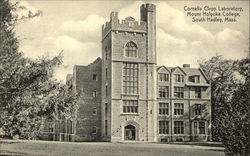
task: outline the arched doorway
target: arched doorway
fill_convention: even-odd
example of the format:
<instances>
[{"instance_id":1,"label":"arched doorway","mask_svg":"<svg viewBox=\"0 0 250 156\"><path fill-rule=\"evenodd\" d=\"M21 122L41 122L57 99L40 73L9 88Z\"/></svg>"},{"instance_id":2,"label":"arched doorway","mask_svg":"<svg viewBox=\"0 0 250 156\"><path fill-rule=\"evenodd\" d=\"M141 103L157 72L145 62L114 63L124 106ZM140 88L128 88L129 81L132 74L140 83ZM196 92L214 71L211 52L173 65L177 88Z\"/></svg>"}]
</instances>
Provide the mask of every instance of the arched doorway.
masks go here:
<instances>
[{"instance_id":1,"label":"arched doorway","mask_svg":"<svg viewBox=\"0 0 250 156\"><path fill-rule=\"evenodd\" d=\"M125 131L124 135L126 136L124 136L125 140L136 140L136 128L132 125L128 125L123 129L125 129L124 133Z\"/></svg>"}]
</instances>

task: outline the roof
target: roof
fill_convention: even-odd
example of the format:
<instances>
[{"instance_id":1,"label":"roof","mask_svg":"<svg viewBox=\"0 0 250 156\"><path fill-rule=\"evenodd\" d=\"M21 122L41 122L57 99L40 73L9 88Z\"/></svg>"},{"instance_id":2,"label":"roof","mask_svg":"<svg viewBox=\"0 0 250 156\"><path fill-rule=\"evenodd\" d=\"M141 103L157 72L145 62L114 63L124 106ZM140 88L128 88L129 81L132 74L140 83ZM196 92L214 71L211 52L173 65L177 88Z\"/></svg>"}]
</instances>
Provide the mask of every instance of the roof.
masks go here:
<instances>
[{"instance_id":1,"label":"roof","mask_svg":"<svg viewBox=\"0 0 250 156\"><path fill-rule=\"evenodd\" d=\"M163 67L167 69L168 71L173 72L177 69L180 69L185 75L190 76L200 75L204 76L204 77L207 81L208 83L209 81L209 80L205 73L204 72L201 68L194 68L186 67L182 68L178 66L176 67L167 67L163 65L161 66L157 66L157 71ZM187 84L190 85L192 84Z\"/></svg>"},{"instance_id":2,"label":"roof","mask_svg":"<svg viewBox=\"0 0 250 156\"><path fill-rule=\"evenodd\" d=\"M161 66L157 66L156 68L158 72L161 68L164 68L169 72L171 73L171 68L168 68L163 65Z\"/></svg>"},{"instance_id":3,"label":"roof","mask_svg":"<svg viewBox=\"0 0 250 156\"><path fill-rule=\"evenodd\" d=\"M91 63L87 65L74 65L74 68L81 69L85 68L92 65L99 63L101 63L102 60L99 56L96 60Z\"/></svg>"},{"instance_id":4,"label":"roof","mask_svg":"<svg viewBox=\"0 0 250 156\"><path fill-rule=\"evenodd\" d=\"M200 68L182 68L182 69L186 74L190 76L193 75L201 75L201 73L199 69Z\"/></svg>"},{"instance_id":5,"label":"roof","mask_svg":"<svg viewBox=\"0 0 250 156\"><path fill-rule=\"evenodd\" d=\"M184 72L186 71L183 70L183 68L181 68L178 66L173 68L172 67L171 72L173 72L177 69L179 69L186 75L188 74Z\"/></svg>"}]
</instances>

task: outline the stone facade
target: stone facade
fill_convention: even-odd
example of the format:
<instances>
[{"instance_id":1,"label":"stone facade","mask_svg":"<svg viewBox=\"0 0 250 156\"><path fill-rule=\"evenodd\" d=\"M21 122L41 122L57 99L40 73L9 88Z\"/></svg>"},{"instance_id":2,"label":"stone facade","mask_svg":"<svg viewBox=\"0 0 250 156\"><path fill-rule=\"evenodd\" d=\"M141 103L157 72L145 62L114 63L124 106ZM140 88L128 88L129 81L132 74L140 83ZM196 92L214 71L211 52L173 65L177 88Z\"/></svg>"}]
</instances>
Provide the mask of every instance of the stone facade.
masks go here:
<instances>
[{"instance_id":1,"label":"stone facade","mask_svg":"<svg viewBox=\"0 0 250 156\"><path fill-rule=\"evenodd\" d=\"M81 96L78 103L79 104L79 108L77 116L76 127L76 136L75 140L77 141L94 140L100 140L101 138L101 94L101 67L102 63L100 58L97 58L95 61L87 66L80 66L76 65L74 68L73 75L73 86L76 91L81 92Z\"/></svg>"},{"instance_id":2,"label":"stone facade","mask_svg":"<svg viewBox=\"0 0 250 156\"><path fill-rule=\"evenodd\" d=\"M120 141L127 141L127 140L156 142L161 141L193 141L210 140L210 134L209 129L210 121L210 85L202 69L191 68L186 64L183 68L177 67L173 67L157 66L156 41L156 6L152 4L145 4L140 7L141 19L140 23L132 17L128 17L121 21L119 20L117 12L112 12L110 16L110 21L102 26L102 59L99 58L88 66L75 66L72 80L75 91L82 91L82 96L79 102L78 120L76 123L76 141L93 140Z\"/></svg>"},{"instance_id":3,"label":"stone facade","mask_svg":"<svg viewBox=\"0 0 250 156\"><path fill-rule=\"evenodd\" d=\"M209 130L211 109L210 106L211 106L210 101L211 97L210 93L211 91L209 82L204 73L201 69L191 68L185 64L183 68L177 67L174 68L162 66L157 68L158 78L158 91L161 86L167 86L169 89L169 94L165 97L161 97L158 93L157 101L158 113L158 121L169 121L169 127L168 134L158 134L158 141L206 141L211 139ZM174 121L181 121L184 125L182 134L176 134L175 129ZM168 113L160 114L160 103L168 103ZM183 88L182 96L178 97L175 92L176 87ZM177 108L174 108L179 104L183 104L183 107L181 113L178 113ZM159 77L163 74L166 74L169 79L163 80ZM176 80L176 75L183 75L183 80ZM199 128L199 123L204 124L204 131L201 124ZM196 78L196 82L192 80ZM195 127L194 122L197 122ZM156 127L160 127L159 125Z\"/></svg>"}]
</instances>

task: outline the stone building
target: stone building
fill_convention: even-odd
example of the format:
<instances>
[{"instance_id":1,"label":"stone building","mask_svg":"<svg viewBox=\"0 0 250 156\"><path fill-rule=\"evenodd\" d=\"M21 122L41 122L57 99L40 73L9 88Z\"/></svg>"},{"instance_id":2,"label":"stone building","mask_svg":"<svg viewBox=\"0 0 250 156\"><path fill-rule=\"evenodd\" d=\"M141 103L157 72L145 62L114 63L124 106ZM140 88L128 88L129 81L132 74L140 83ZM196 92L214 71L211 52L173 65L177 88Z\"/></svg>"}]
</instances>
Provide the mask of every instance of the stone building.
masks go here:
<instances>
[{"instance_id":1,"label":"stone building","mask_svg":"<svg viewBox=\"0 0 250 156\"><path fill-rule=\"evenodd\" d=\"M75 141L76 127L76 121L72 119L64 117L59 117L61 118L56 119L52 117L51 118L47 117L43 117L42 120L42 134L40 137L40 139L44 140L55 141ZM70 74L68 74L66 78L66 83L67 81L66 87L65 89L70 93L74 92L75 90L73 87L73 76Z\"/></svg>"},{"instance_id":2,"label":"stone building","mask_svg":"<svg viewBox=\"0 0 250 156\"><path fill-rule=\"evenodd\" d=\"M102 27L102 59L98 58L92 63L87 66L75 66L71 80L75 91L81 91L83 95L79 102L78 120L76 121L75 138L76 141L94 140L119 141L124 141L129 140L154 142L163 141L205 141L210 139L209 125L211 124L210 117L210 84L202 69L196 68L190 68L190 65L184 63L183 67L175 67L157 66L156 39L156 6L153 4L143 4L140 9L141 18L139 23L132 17L128 17L120 21L117 12L112 12L110 16L110 21L106 22Z\"/></svg>"}]
</instances>

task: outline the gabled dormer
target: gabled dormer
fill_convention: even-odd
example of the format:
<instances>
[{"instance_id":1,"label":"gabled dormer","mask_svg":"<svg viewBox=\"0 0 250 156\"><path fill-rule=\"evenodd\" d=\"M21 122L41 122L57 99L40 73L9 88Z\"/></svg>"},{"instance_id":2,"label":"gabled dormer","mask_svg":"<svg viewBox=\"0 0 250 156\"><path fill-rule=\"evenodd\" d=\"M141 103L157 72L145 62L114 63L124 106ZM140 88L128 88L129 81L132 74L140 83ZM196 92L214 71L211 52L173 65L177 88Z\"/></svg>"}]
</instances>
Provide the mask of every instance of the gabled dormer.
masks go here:
<instances>
[{"instance_id":1,"label":"gabled dormer","mask_svg":"<svg viewBox=\"0 0 250 156\"><path fill-rule=\"evenodd\" d=\"M172 73L173 78L172 76L172 78L174 83L184 83L185 82L185 78L187 74L185 73L183 69L178 66L176 67L171 69Z\"/></svg>"},{"instance_id":2,"label":"gabled dormer","mask_svg":"<svg viewBox=\"0 0 250 156\"><path fill-rule=\"evenodd\" d=\"M163 65L164 66L161 66L157 68L157 72L158 76L157 75L158 79L158 82L170 82L170 77L171 71Z\"/></svg>"}]
</instances>

